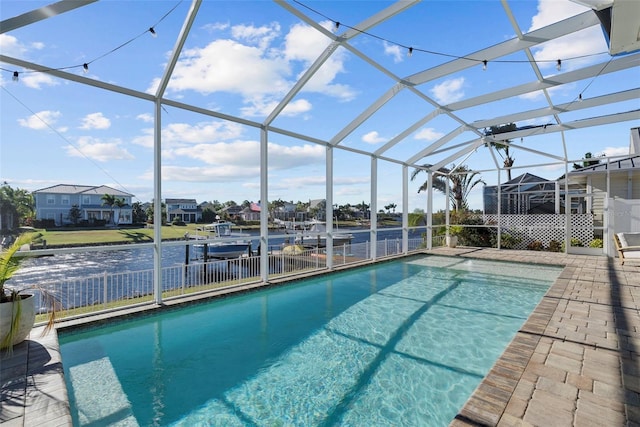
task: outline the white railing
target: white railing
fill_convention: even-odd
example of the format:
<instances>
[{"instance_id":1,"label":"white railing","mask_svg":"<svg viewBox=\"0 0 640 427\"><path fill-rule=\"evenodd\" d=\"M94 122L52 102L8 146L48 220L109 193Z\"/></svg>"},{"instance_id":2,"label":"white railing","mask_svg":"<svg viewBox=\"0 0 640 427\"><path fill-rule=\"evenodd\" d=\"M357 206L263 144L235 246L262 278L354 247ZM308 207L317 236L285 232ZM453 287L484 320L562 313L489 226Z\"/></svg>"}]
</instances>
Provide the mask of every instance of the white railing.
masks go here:
<instances>
[{"instance_id":1,"label":"white railing","mask_svg":"<svg viewBox=\"0 0 640 427\"><path fill-rule=\"evenodd\" d=\"M147 270L106 273L42 284L42 288L58 300L62 308L58 314L59 318L72 317L105 310L110 310L138 304L153 303L154 269ZM261 280L259 255L227 260L215 260L163 267L162 272L162 285L163 299L214 289L251 283L256 283ZM327 268L326 251L322 248L303 249L298 245L269 254L269 278L279 278ZM369 259L371 254L370 241L362 243L341 245L333 248L333 266L339 266L359 262ZM377 257L382 257L402 254L402 239L387 239L377 242ZM408 239L409 252L425 248L426 244L423 238ZM38 312L44 314L47 310L46 304L37 301ZM42 301L41 296L36 292L38 299Z\"/></svg>"}]
</instances>

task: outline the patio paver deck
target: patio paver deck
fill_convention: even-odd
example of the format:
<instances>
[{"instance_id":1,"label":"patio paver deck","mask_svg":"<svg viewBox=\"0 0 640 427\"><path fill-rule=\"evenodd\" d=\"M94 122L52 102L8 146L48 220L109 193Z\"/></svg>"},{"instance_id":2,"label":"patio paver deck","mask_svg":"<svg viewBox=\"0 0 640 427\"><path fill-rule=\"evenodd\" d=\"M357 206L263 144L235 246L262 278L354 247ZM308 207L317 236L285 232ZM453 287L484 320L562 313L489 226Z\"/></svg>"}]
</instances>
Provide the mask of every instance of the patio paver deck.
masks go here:
<instances>
[{"instance_id":1,"label":"patio paver deck","mask_svg":"<svg viewBox=\"0 0 640 427\"><path fill-rule=\"evenodd\" d=\"M564 270L499 359L450 425L455 427L466 426L640 426L640 263L620 265L617 260L604 257L539 252L465 248L439 248L426 253L498 260L564 265ZM37 328L30 339L15 347L12 355L0 354L0 423L7 426L71 426L69 408L56 332L41 337Z\"/></svg>"}]
</instances>

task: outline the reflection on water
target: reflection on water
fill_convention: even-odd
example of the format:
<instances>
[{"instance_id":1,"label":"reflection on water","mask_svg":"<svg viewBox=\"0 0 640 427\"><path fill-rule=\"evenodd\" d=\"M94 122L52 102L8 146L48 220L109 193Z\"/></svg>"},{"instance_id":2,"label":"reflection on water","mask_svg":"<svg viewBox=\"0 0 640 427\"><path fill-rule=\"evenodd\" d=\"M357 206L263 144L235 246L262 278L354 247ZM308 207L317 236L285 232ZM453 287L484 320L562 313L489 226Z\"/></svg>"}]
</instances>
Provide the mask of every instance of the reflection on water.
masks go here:
<instances>
[{"instance_id":1,"label":"reflection on water","mask_svg":"<svg viewBox=\"0 0 640 427\"><path fill-rule=\"evenodd\" d=\"M123 273L133 271L149 270L153 269L153 248L133 248L114 251L99 251L81 252L26 259L21 268L14 276L9 284L18 285L33 283L48 283L101 274ZM168 267L178 265L185 262L186 255L184 246L164 246L162 250L162 267ZM378 242L387 239L396 239L401 238L401 230L378 230ZM269 250L280 249L286 238L269 238ZM369 233L354 233L353 243L361 243L369 240ZM252 248L255 254L258 248L258 232L253 232ZM420 237L420 231L411 233L410 238ZM194 257L194 251L190 250L190 256Z\"/></svg>"}]
</instances>

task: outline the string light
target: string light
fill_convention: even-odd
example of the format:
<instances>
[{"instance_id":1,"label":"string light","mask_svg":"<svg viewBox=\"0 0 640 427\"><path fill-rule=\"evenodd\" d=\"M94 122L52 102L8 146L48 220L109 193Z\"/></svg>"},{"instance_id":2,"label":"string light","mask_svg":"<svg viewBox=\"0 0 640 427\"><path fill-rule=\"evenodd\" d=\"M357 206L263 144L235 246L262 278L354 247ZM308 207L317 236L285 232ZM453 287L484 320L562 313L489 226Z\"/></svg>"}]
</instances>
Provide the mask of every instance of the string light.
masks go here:
<instances>
[{"instance_id":1,"label":"string light","mask_svg":"<svg viewBox=\"0 0 640 427\"><path fill-rule=\"evenodd\" d=\"M336 30L341 26L345 27L358 32L391 44L408 49L408 57L411 57L415 51L457 59L462 59L482 63L483 71L488 68L488 60L483 60L462 56L416 48L398 43L365 31L361 30L331 19L327 16L302 3L298 0L293 0L293 2L333 22ZM85 73L88 72L88 64L104 57L122 48L148 32L156 39L157 35L155 27L176 9L183 0L179 0L176 5L167 12L155 25L148 28L148 30L89 62L82 64ZM533 61L525 60L493 60L490 62L503 63L545 63L555 61L557 70L561 70L562 60L546 60L542 59ZM564 59L566 60L581 59L608 53L606 52L601 52L592 54L577 56ZM80 65L74 65L60 68L50 69L46 71L59 70L80 67ZM13 81L19 80L18 72L13 72ZM27 71L30 72L42 72L40 71ZM3 71L11 71L0 68Z\"/></svg>"},{"instance_id":2,"label":"string light","mask_svg":"<svg viewBox=\"0 0 640 427\"><path fill-rule=\"evenodd\" d=\"M462 59L472 61L483 64L483 69L488 60L481 60L469 57L450 54L442 52L432 51L424 49L414 48L385 38L369 32L358 29L341 22L335 20L321 12L303 3L299 0L292 0L293 2L306 9L334 23L337 29L337 24L359 33L402 48L408 49L408 56L411 56L414 51L456 59ZM533 63L537 64L542 63L549 63L554 62L557 64L561 64L561 60L551 59L540 59L538 60L493 60L490 62L503 63ZM565 58L565 62L567 60L581 59L606 54L609 52L600 52L597 53Z\"/></svg>"},{"instance_id":3,"label":"string light","mask_svg":"<svg viewBox=\"0 0 640 427\"><path fill-rule=\"evenodd\" d=\"M581 92L578 97L578 101L581 102L583 101L583 98Z\"/></svg>"},{"instance_id":4,"label":"string light","mask_svg":"<svg viewBox=\"0 0 640 427\"><path fill-rule=\"evenodd\" d=\"M154 37L158 36L154 28L178 8L177 7L185 0L178 0L176 4L167 12L152 26L148 29L134 37L92 60L86 63L56 68L49 68L45 70L28 70L22 72L31 73L35 73L67 70L82 67L84 72L87 73L89 64L105 57L123 48L144 35L148 32ZM0 71L13 73L13 81L19 81L19 72L8 70L0 67Z\"/></svg>"}]
</instances>

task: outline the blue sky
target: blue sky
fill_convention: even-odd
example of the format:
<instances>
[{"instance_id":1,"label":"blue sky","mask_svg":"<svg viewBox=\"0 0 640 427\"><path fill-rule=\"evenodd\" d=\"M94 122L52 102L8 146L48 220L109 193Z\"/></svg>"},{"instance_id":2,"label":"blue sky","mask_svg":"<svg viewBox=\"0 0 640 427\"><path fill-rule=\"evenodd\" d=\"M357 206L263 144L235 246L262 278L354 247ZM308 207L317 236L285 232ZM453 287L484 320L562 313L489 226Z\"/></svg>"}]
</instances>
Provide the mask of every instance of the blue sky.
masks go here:
<instances>
[{"instance_id":1,"label":"blue sky","mask_svg":"<svg viewBox=\"0 0 640 427\"><path fill-rule=\"evenodd\" d=\"M0 180L30 191L58 184L108 185L134 194L139 202L151 201L153 194L153 103L1 63ZM264 1L204 1L164 97L261 123L329 43L329 39L275 3ZM72 67L66 71L143 92L154 93L191 2L167 1L108 1L103 1L0 35L1 54L54 68ZM167 106L162 113L163 198L194 198L198 201L260 200L259 129ZM412 7L354 39L351 45L397 76L405 77L446 62L452 58L421 51L426 50L460 57L516 36L500 1L480 1L428 1ZM328 141L395 84L393 80L348 50L339 48L272 125ZM325 198L325 147L278 134L269 133L269 199L293 201ZM418 86L419 91L443 105L536 80L523 54L510 58L521 63L490 63L486 72L479 66ZM373 151L434 109L410 91L401 92L344 140L343 146L357 150ZM345 150L334 150L334 203L370 203L370 158ZM579 159L586 152L611 156L629 153L629 129L639 123L628 122L564 133L569 159ZM609 60L606 44L600 28L594 27L573 38L532 48L535 59L587 57L563 62L563 71ZM383 1L313 1L290 4L334 32L356 25L392 3ZM533 1L523 0L508 3L523 33L588 10L574 2L559 0ZM605 75L550 90L553 101L571 102L582 92L586 98L639 86L638 68L610 77ZM394 158L406 159L459 126L453 119L441 114L385 153ZM458 112L466 122L548 105L540 92ZM392 202L401 207L402 168L396 163L378 161L378 209ZM497 176L489 150L482 148L465 160L465 164L481 171L486 184L496 184ZM564 156L561 134L522 138L521 146ZM0 18L4 20L43 6L47 2L1 0ZM552 180L565 173L560 164L514 170L513 177L527 171ZM515 166L547 164L551 159L514 148ZM426 207L426 195L416 192L421 182L410 182L409 210ZM543 75L557 74L554 61L539 63ZM481 208L481 187L470 199L473 208ZM468 133L451 140L451 146L471 139ZM550 123L551 118L543 117L527 125ZM444 208L443 197L437 196L434 209ZM583 113L571 113L564 120L578 120ZM638 109L638 100L632 100L625 110ZM11 80L13 70L21 72L18 83ZM145 31L154 25L157 38ZM334 21L345 24L336 31ZM416 47L409 57L407 46ZM90 64L85 75L81 65Z\"/></svg>"}]
</instances>

